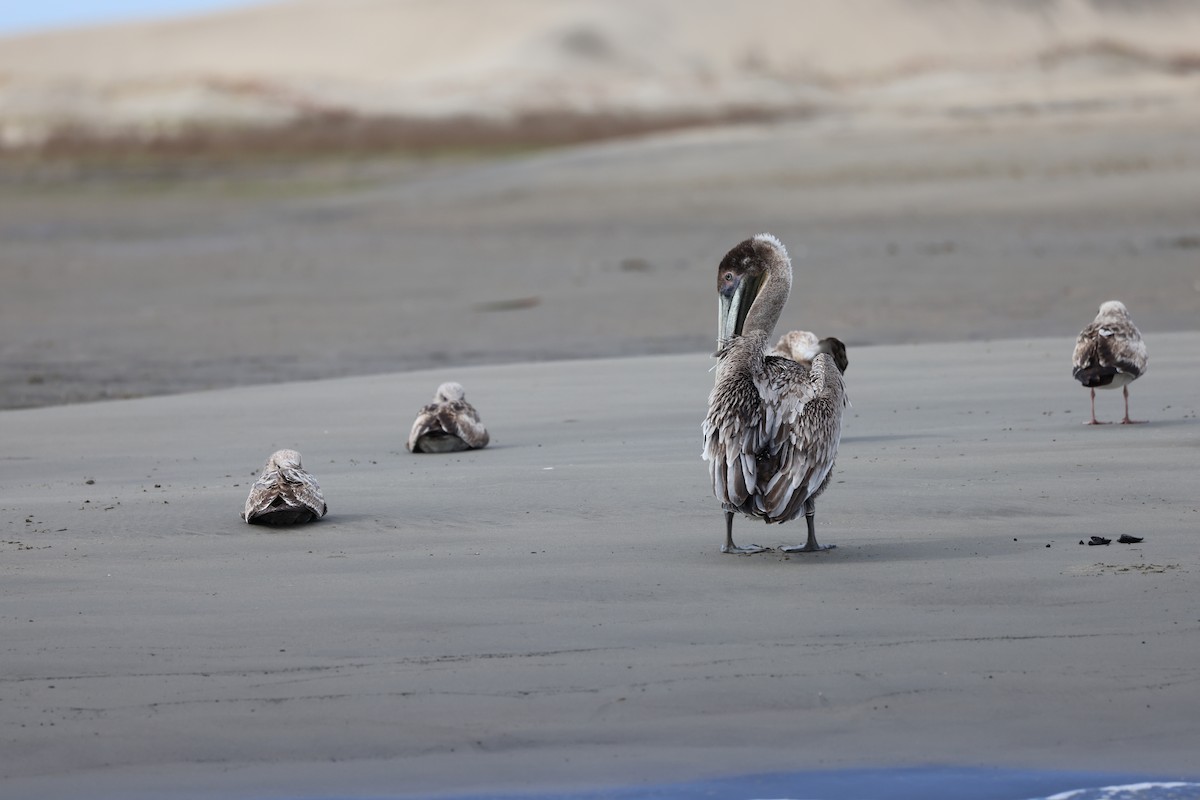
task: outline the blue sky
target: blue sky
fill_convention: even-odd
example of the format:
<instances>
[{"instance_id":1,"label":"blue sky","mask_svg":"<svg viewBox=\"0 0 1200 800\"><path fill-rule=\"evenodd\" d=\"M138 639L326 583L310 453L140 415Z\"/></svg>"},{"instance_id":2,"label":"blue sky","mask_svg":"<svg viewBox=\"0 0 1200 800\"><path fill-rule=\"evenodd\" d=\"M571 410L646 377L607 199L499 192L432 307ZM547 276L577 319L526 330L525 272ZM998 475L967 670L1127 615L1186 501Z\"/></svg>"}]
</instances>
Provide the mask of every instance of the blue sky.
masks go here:
<instances>
[{"instance_id":1,"label":"blue sky","mask_svg":"<svg viewBox=\"0 0 1200 800\"><path fill-rule=\"evenodd\" d=\"M251 4L253 0L0 0L0 36L62 27L181 15Z\"/></svg>"}]
</instances>

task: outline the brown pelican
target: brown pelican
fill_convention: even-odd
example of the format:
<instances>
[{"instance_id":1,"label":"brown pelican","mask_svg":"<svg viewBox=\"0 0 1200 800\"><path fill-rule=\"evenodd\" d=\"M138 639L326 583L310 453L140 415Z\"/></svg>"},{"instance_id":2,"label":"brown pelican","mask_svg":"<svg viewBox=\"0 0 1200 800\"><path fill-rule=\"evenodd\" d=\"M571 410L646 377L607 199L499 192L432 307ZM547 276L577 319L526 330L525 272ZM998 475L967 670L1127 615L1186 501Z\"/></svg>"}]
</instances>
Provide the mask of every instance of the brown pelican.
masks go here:
<instances>
[{"instance_id":1,"label":"brown pelican","mask_svg":"<svg viewBox=\"0 0 1200 800\"><path fill-rule=\"evenodd\" d=\"M782 336L776 344L770 354L786 357L805 365L811 365L813 359L818 352L825 352L832 356L839 371L844 374L848 366L848 360L846 348L843 342L835 337L818 338L813 332L801 330L793 330Z\"/></svg>"},{"instance_id":2,"label":"brown pelican","mask_svg":"<svg viewBox=\"0 0 1200 800\"><path fill-rule=\"evenodd\" d=\"M477 411L466 401L463 387L455 382L446 382L438 387L433 402L423 407L413 425L406 446L412 453L443 453L482 448L489 444L489 434L480 421Z\"/></svg>"},{"instance_id":3,"label":"brown pelican","mask_svg":"<svg viewBox=\"0 0 1200 800\"><path fill-rule=\"evenodd\" d=\"M1128 404L1128 385L1146 371L1148 360L1146 347L1124 304L1118 301L1109 301L1102 304L1094 321L1082 330L1078 337L1073 357L1073 377L1091 390L1091 420L1083 424L1103 424L1095 416L1095 388L1109 389L1122 388L1125 402L1125 414L1121 424L1135 424L1141 421L1130 420Z\"/></svg>"},{"instance_id":4,"label":"brown pelican","mask_svg":"<svg viewBox=\"0 0 1200 800\"><path fill-rule=\"evenodd\" d=\"M719 317L716 381L702 428L704 439L703 458L708 461L714 492L726 514L726 539L722 552L747 554L770 549L755 545L739 547L733 543L732 529L735 512L762 518L768 523L781 523L805 514L809 534L805 546L782 548L786 552L810 552L825 549L816 542L813 503L828 484L838 447L845 396L842 376L829 353L816 353L809 368L788 358L766 355L766 346L790 292L793 271L785 247L774 236L764 233L739 243L723 258L718 269Z\"/></svg>"},{"instance_id":5,"label":"brown pelican","mask_svg":"<svg viewBox=\"0 0 1200 800\"><path fill-rule=\"evenodd\" d=\"M313 476L301 467L301 455L296 450L284 449L273 453L267 461L262 473L253 485L247 499L242 517L247 523L282 526L311 522L326 515L327 507L320 488Z\"/></svg>"}]
</instances>

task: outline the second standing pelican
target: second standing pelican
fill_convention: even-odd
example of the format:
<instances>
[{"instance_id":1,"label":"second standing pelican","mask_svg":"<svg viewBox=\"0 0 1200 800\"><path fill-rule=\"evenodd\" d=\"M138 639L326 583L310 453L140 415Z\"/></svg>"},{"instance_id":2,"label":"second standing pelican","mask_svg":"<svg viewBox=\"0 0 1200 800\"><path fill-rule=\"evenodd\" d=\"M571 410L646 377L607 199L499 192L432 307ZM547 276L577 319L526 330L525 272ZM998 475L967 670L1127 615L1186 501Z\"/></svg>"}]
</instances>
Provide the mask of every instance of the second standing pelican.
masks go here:
<instances>
[{"instance_id":1,"label":"second standing pelican","mask_svg":"<svg viewBox=\"0 0 1200 800\"><path fill-rule=\"evenodd\" d=\"M800 330L792 330L779 339L770 354L787 357L796 362L809 366L817 353L824 352L832 356L840 373L845 374L848 367L848 358L846 348L843 342L835 337L818 338L814 332Z\"/></svg>"}]
</instances>

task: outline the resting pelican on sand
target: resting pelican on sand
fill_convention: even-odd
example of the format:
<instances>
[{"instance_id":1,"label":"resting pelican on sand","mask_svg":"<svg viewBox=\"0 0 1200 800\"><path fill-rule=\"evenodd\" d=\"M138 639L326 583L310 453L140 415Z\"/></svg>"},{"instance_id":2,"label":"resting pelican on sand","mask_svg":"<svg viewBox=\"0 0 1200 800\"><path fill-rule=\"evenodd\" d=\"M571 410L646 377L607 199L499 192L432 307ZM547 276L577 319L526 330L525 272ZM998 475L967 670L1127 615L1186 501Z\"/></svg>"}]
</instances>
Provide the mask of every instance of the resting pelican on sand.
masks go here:
<instances>
[{"instance_id":1,"label":"resting pelican on sand","mask_svg":"<svg viewBox=\"0 0 1200 800\"><path fill-rule=\"evenodd\" d=\"M1122 388L1125 402L1125 414L1121 424L1135 424L1142 421L1130 420L1128 402L1128 385L1146 371L1148 360L1146 347L1124 304L1118 301L1109 301L1102 304L1094 321L1082 330L1078 337L1073 357L1073 377L1091 390L1091 420L1083 424L1103 424L1095 416L1095 388L1111 389Z\"/></svg>"},{"instance_id":2,"label":"resting pelican on sand","mask_svg":"<svg viewBox=\"0 0 1200 800\"><path fill-rule=\"evenodd\" d=\"M313 476L301 467L301 455L296 450L284 449L273 453L267 461L262 473L253 485L247 499L242 517L247 523L281 526L311 522L326 515L327 507L320 488Z\"/></svg>"},{"instance_id":3,"label":"resting pelican on sand","mask_svg":"<svg viewBox=\"0 0 1200 800\"><path fill-rule=\"evenodd\" d=\"M814 522L814 502L828 484L838 448L845 397L843 379L829 353L816 353L810 368L787 358L766 355L766 345L791 291L792 269L785 247L774 236L764 233L739 243L723 258L718 269L719 317L716 381L702 428L704 440L703 458L708 461L714 492L726 514L726 540L722 552L748 554L770 549L756 545L738 547L733 542L732 529L735 512L762 518L768 523L781 523L805 514L808 532L805 546L782 548L786 552L810 552L827 549L817 544Z\"/></svg>"},{"instance_id":4,"label":"resting pelican on sand","mask_svg":"<svg viewBox=\"0 0 1200 800\"><path fill-rule=\"evenodd\" d=\"M770 355L782 356L807 366L811 365L813 359L818 352L824 352L832 356L840 373L844 374L848 366L847 352L844 343L836 337L827 337L820 340L813 332L801 330L793 330L782 336L774 347Z\"/></svg>"},{"instance_id":5,"label":"resting pelican on sand","mask_svg":"<svg viewBox=\"0 0 1200 800\"><path fill-rule=\"evenodd\" d=\"M433 402L423 407L413 425L406 446L412 453L443 453L482 448L489 443L489 434L480 421L477 411L466 401L463 387L457 382L445 382L438 387Z\"/></svg>"}]
</instances>

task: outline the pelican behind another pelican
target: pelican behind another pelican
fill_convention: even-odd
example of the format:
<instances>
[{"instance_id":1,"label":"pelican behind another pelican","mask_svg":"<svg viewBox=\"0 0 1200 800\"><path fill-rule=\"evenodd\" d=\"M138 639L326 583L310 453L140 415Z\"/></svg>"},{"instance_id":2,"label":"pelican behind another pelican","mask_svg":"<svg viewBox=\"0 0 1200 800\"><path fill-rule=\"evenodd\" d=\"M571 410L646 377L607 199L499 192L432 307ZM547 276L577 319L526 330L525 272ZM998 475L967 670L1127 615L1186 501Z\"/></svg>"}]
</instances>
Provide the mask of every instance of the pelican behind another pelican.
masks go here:
<instances>
[{"instance_id":1,"label":"pelican behind another pelican","mask_svg":"<svg viewBox=\"0 0 1200 800\"><path fill-rule=\"evenodd\" d=\"M815 500L828 485L839 444L845 393L842 375L830 353L815 353L810 367L766 352L767 343L791 291L792 269L785 247L776 237L764 233L742 242L728 252L718 266L719 322L716 379L702 429L704 440L703 458L708 462L714 492L726 514L726 540L722 552L746 554L770 549L756 545L736 546L731 533L735 511L779 524L805 514L808 532L806 545L782 549L786 552L810 552L822 550L815 537Z\"/></svg>"},{"instance_id":2,"label":"pelican behind another pelican","mask_svg":"<svg viewBox=\"0 0 1200 800\"><path fill-rule=\"evenodd\" d=\"M812 331L794 330L785 334L778 340L770 354L787 357L806 366L810 365L818 352L825 352L832 356L839 371L844 374L848 366L848 358L845 344L837 337L827 337L819 339Z\"/></svg>"}]
</instances>

